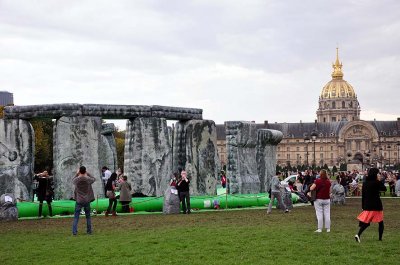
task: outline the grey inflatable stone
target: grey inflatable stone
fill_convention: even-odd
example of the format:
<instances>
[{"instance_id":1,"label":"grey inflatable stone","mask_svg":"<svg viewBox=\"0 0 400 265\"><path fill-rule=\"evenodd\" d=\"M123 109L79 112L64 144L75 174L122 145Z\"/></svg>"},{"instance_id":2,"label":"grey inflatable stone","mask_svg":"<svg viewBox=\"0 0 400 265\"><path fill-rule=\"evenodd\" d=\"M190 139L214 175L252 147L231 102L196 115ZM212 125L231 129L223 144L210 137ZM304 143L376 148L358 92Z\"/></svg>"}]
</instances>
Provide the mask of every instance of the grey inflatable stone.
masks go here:
<instances>
[{"instance_id":1,"label":"grey inflatable stone","mask_svg":"<svg viewBox=\"0 0 400 265\"><path fill-rule=\"evenodd\" d=\"M29 200L33 174L34 140L34 134L32 126L29 122L22 120L6 120L0 119L0 194L11 193L17 198L21 200Z\"/></svg>"},{"instance_id":2,"label":"grey inflatable stone","mask_svg":"<svg viewBox=\"0 0 400 265\"><path fill-rule=\"evenodd\" d=\"M163 207L163 213L166 214L179 214L180 212L180 201L178 196L177 191L175 187L169 186L165 192L164 196Z\"/></svg>"},{"instance_id":3,"label":"grey inflatable stone","mask_svg":"<svg viewBox=\"0 0 400 265\"><path fill-rule=\"evenodd\" d=\"M101 167L106 166L110 169L111 172L116 172L118 166L117 163L117 157L116 144L114 134L115 128L114 124L110 123L112 124L102 124L102 129L100 139L101 141L99 147L99 160L100 160L99 164Z\"/></svg>"},{"instance_id":4,"label":"grey inflatable stone","mask_svg":"<svg viewBox=\"0 0 400 265\"><path fill-rule=\"evenodd\" d=\"M95 196L104 197L103 186L100 173L101 167L99 158L101 123L101 118L97 117L90 117L80 116L78 117L62 117L56 121L53 140L54 142L53 152L54 162L55 199L68 199L72 198L74 187L72 183L72 179L81 165L85 166L88 172L92 174L96 179L92 186Z\"/></svg>"},{"instance_id":5,"label":"grey inflatable stone","mask_svg":"<svg viewBox=\"0 0 400 265\"><path fill-rule=\"evenodd\" d=\"M65 103L63 104L51 104L39 105L17 106L6 106L4 110L4 118L9 119L21 119L42 118L53 118L55 119L64 116L82 116L82 109L80 104L70 103Z\"/></svg>"},{"instance_id":6,"label":"grey inflatable stone","mask_svg":"<svg viewBox=\"0 0 400 265\"><path fill-rule=\"evenodd\" d=\"M257 129L255 123L239 121L230 121L225 122L227 149L227 168L228 192L232 194L241 193L241 194L252 193L259 193L261 189L257 168Z\"/></svg>"},{"instance_id":7,"label":"grey inflatable stone","mask_svg":"<svg viewBox=\"0 0 400 265\"><path fill-rule=\"evenodd\" d=\"M94 104L83 104L82 107L82 115L91 116L99 116L106 119L129 119L139 117L151 117L151 106L135 105L116 105Z\"/></svg>"},{"instance_id":8,"label":"grey inflatable stone","mask_svg":"<svg viewBox=\"0 0 400 265\"><path fill-rule=\"evenodd\" d=\"M260 192L268 192L270 185L272 177L276 175L276 160L277 146L283 138L283 133L279 131L275 130L263 129L257 130L257 158L258 174L260 179L261 187Z\"/></svg>"},{"instance_id":9,"label":"grey inflatable stone","mask_svg":"<svg viewBox=\"0 0 400 265\"><path fill-rule=\"evenodd\" d=\"M170 119L177 120L201 120L202 118L202 109L186 108L177 107L161 106L160 106L155 105L151 106L151 116L154 117Z\"/></svg>"},{"instance_id":10,"label":"grey inflatable stone","mask_svg":"<svg viewBox=\"0 0 400 265\"><path fill-rule=\"evenodd\" d=\"M132 184L132 193L142 193L148 196L162 196L169 184L169 178L171 171L172 158L167 123L165 119L151 118L139 118L127 121L125 141L124 160L124 169L125 173Z\"/></svg>"},{"instance_id":11,"label":"grey inflatable stone","mask_svg":"<svg viewBox=\"0 0 400 265\"><path fill-rule=\"evenodd\" d=\"M202 109L186 108L164 106L124 105L92 104L85 104L66 103L62 104L35 105L25 106L7 106L4 110L4 117L7 119L21 119L42 118L54 118L56 119L64 116L68 117L81 116L101 117L107 119L131 119L141 117L153 117L179 120L202 119Z\"/></svg>"},{"instance_id":12,"label":"grey inflatable stone","mask_svg":"<svg viewBox=\"0 0 400 265\"><path fill-rule=\"evenodd\" d=\"M16 205L16 200L13 194L9 193L7 193L0 196L0 221L16 221L18 218L18 211Z\"/></svg>"},{"instance_id":13,"label":"grey inflatable stone","mask_svg":"<svg viewBox=\"0 0 400 265\"><path fill-rule=\"evenodd\" d=\"M174 169L176 171L178 167L184 168L187 172L190 183L190 195L212 195L216 194L216 186L219 169L219 159L217 149L216 127L214 121L208 120L191 120L186 122L178 122L175 127L176 129L176 135L174 138L176 142L174 145L174 157L179 161Z\"/></svg>"}]
</instances>

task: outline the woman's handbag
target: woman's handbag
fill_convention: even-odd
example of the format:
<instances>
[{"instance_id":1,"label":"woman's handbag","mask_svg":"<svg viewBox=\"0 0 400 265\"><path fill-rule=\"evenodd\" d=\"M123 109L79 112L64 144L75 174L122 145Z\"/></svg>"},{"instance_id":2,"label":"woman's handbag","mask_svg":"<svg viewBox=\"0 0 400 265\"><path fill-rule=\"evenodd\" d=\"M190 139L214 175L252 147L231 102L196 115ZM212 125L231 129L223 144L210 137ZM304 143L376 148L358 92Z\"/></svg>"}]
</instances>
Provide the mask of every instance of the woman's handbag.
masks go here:
<instances>
[{"instance_id":1,"label":"woman's handbag","mask_svg":"<svg viewBox=\"0 0 400 265\"><path fill-rule=\"evenodd\" d=\"M108 190L106 193L107 197L110 199L115 199L115 195L114 191Z\"/></svg>"},{"instance_id":2,"label":"woman's handbag","mask_svg":"<svg viewBox=\"0 0 400 265\"><path fill-rule=\"evenodd\" d=\"M309 195L308 193L309 197L309 201L311 202L314 202L316 200L316 196L317 192L315 188L314 190L310 190Z\"/></svg>"}]
</instances>

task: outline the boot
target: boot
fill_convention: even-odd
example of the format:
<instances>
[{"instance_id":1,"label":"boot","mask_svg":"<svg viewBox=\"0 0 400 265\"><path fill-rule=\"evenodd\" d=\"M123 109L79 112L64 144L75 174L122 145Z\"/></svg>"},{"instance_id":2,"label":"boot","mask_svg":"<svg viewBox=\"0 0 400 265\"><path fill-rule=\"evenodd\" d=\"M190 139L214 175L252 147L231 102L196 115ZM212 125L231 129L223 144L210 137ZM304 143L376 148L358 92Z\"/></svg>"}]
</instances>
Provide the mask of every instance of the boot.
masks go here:
<instances>
[{"instance_id":1,"label":"boot","mask_svg":"<svg viewBox=\"0 0 400 265\"><path fill-rule=\"evenodd\" d=\"M109 213L107 210L105 213L105 217L108 217Z\"/></svg>"},{"instance_id":2,"label":"boot","mask_svg":"<svg viewBox=\"0 0 400 265\"><path fill-rule=\"evenodd\" d=\"M43 205L41 202L39 205L39 210L38 217L40 218L42 215L42 209Z\"/></svg>"},{"instance_id":3,"label":"boot","mask_svg":"<svg viewBox=\"0 0 400 265\"><path fill-rule=\"evenodd\" d=\"M50 217L54 216L53 215L52 211L52 207L51 204L48 204L49 214Z\"/></svg>"},{"instance_id":4,"label":"boot","mask_svg":"<svg viewBox=\"0 0 400 265\"><path fill-rule=\"evenodd\" d=\"M117 215L116 211L113 211L112 214L112 216L117 216Z\"/></svg>"}]
</instances>

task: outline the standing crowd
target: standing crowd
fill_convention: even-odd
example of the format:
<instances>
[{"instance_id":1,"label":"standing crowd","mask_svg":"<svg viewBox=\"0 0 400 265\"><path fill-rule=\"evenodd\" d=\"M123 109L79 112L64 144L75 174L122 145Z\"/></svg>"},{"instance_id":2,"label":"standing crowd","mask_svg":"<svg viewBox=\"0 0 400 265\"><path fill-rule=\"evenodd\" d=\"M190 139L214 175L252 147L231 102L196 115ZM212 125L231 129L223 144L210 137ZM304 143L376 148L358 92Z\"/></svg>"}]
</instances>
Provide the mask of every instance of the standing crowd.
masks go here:
<instances>
[{"instance_id":1,"label":"standing crowd","mask_svg":"<svg viewBox=\"0 0 400 265\"><path fill-rule=\"evenodd\" d=\"M299 196L299 200L306 203L310 201L315 209L317 224L315 232L320 233L325 229L329 233L331 228L330 211L331 204L345 204L345 197L353 195L357 189L357 195L361 195L362 205L362 211L357 218L359 222L359 230L355 237L356 242L361 242L361 236L364 230L373 222L379 224L379 240L382 240L384 228L383 217L383 208L380 195L388 190L384 183L388 183L390 195L395 196L400 196L400 176L390 172L381 172L376 168L372 168L363 174L356 171L350 172L340 172L335 181L329 179L326 170L321 170L318 175L314 171L308 170L303 173L299 172L294 182L290 180L287 185L281 181L283 176L281 172L277 172L276 176L272 177L269 190L270 202L267 208L267 214L271 213L274 200L277 199L277 208L281 209L284 213L288 213L291 206L290 193L294 193ZM106 167L102 167L102 178L105 196L109 199L109 204L104 216L117 216L116 208L119 199L122 206L122 212L130 212L130 204L132 197L132 187L127 178L120 169L113 173ZM92 234L90 203L95 200L92 184L97 180L82 165L73 177L72 182L75 187L73 197L76 202L72 230L72 235L77 235L77 226L82 208L85 213L87 225L87 234ZM35 191L39 204L38 217L42 216L43 201L47 202L49 215L53 216L51 204L54 196L53 185L53 178L47 171L34 175ZM189 186L190 182L184 169L179 168L171 177L170 185L176 187L181 205L182 213L191 214ZM227 179L222 169L220 177L221 185L225 188L227 184ZM118 197L115 192L119 192Z\"/></svg>"}]
</instances>

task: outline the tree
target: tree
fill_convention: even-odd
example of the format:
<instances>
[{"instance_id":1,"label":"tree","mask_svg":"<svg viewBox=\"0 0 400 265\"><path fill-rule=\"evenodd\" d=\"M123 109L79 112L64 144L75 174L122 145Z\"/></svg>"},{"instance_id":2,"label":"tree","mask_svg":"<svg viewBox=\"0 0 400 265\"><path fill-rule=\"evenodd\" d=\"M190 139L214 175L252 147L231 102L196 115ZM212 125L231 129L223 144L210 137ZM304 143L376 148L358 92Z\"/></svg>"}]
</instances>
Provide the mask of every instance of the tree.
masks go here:
<instances>
[{"instance_id":1,"label":"tree","mask_svg":"<svg viewBox=\"0 0 400 265\"><path fill-rule=\"evenodd\" d=\"M332 169L333 176L338 170L337 167L334 165Z\"/></svg>"},{"instance_id":2,"label":"tree","mask_svg":"<svg viewBox=\"0 0 400 265\"><path fill-rule=\"evenodd\" d=\"M118 168L121 168L123 171L124 169L124 156L125 138L125 131L120 131L117 129L118 130L114 133L116 144L117 160Z\"/></svg>"},{"instance_id":3,"label":"tree","mask_svg":"<svg viewBox=\"0 0 400 265\"><path fill-rule=\"evenodd\" d=\"M35 153L34 168L36 172L46 170L50 170L53 166L53 123L51 119L42 119L40 120L32 120L31 123L34 130L35 136Z\"/></svg>"},{"instance_id":4,"label":"tree","mask_svg":"<svg viewBox=\"0 0 400 265\"><path fill-rule=\"evenodd\" d=\"M0 118L2 119L4 116L4 110L5 106L0 105Z\"/></svg>"}]
</instances>

